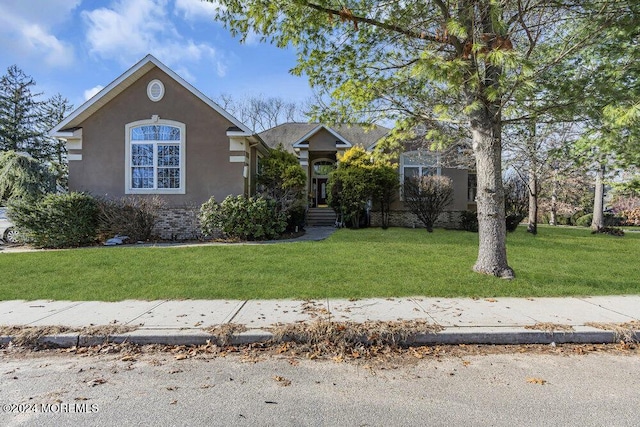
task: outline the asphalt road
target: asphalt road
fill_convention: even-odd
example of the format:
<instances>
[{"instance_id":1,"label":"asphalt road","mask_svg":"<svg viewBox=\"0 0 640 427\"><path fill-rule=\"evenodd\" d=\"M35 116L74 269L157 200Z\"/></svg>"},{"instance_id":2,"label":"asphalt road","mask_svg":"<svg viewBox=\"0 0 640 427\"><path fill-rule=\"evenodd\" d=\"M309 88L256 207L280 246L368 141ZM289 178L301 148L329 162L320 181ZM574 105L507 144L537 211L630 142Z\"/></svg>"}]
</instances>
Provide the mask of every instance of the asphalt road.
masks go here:
<instances>
[{"instance_id":1,"label":"asphalt road","mask_svg":"<svg viewBox=\"0 0 640 427\"><path fill-rule=\"evenodd\" d=\"M639 355L591 354L576 356L519 353L461 357L427 358L393 367L378 366L371 368L367 364L270 357L258 362L245 360L240 357L176 359L174 353L152 352L129 358L119 354L92 356L81 356L58 353L37 352L18 355L4 354L0 360L0 425L15 426L187 425L260 426L527 426L640 426L640 359Z\"/></svg>"}]
</instances>

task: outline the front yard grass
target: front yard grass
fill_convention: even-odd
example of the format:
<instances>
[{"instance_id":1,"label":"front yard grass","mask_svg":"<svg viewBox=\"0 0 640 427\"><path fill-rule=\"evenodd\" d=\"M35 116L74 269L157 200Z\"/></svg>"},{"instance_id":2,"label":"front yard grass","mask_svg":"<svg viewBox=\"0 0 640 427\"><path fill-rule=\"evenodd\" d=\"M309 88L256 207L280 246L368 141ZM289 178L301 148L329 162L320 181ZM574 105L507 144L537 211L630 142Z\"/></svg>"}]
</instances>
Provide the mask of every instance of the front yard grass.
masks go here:
<instances>
[{"instance_id":1,"label":"front yard grass","mask_svg":"<svg viewBox=\"0 0 640 427\"><path fill-rule=\"evenodd\" d=\"M531 236L521 227L507 238L509 262L516 272L516 280L507 281L471 272L477 253L477 233L436 229L431 235L421 229L388 229L339 230L326 241L252 245L205 245L194 247L105 247L57 251L0 254L0 300L21 299L92 300L114 301L130 299L278 299L394 297L411 296L459 297L526 297L640 294L640 233L628 233L622 238L603 235L591 235L587 229L540 227L538 236Z\"/></svg>"}]
</instances>

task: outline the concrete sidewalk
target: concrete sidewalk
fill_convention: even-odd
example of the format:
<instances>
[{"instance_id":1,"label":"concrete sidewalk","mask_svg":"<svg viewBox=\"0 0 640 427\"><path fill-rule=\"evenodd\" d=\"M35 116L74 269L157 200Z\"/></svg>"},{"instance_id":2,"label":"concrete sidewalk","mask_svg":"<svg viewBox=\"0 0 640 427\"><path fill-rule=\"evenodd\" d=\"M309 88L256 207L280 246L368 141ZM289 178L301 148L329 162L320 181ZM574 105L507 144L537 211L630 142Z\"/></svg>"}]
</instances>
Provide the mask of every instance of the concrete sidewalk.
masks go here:
<instances>
[{"instance_id":1,"label":"concrete sidewalk","mask_svg":"<svg viewBox=\"0 0 640 427\"><path fill-rule=\"evenodd\" d=\"M322 321L344 322L393 321L418 321L427 323L423 331L413 335L410 341L415 344L495 344L564 343L609 343L640 338L640 295L578 298L497 298L493 299L445 298L392 298L384 299L299 301L295 300L177 300L108 302L34 301L0 301L0 327L14 326L43 328L63 326L76 332L41 336L40 341L62 346L91 345L106 342L130 342L138 344L198 345L220 337L210 330L217 327L219 331L245 330L231 335L231 344L267 341L273 337L273 329L276 325ZM14 337L1 336L0 343L8 344ZM111 328L112 333L103 332Z\"/></svg>"}]
</instances>

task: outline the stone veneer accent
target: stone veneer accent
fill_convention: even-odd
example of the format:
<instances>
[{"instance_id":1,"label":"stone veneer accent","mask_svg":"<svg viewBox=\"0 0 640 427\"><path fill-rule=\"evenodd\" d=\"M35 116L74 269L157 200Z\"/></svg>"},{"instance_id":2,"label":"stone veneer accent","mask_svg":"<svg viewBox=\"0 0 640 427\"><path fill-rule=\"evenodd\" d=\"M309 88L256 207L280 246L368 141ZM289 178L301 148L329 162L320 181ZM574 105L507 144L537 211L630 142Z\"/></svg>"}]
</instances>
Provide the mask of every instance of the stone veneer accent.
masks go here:
<instances>
[{"instance_id":1,"label":"stone veneer accent","mask_svg":"<svg viewBox=\"0 0 640 427\"><path fill-rule=\"evenodd\" d=\"M418 219L416 215L409 211L399 210L394 210L389 213L389 226L394 227L423 228L425 227ZM450 229L460 229L460 211L446 211L441 214L435 224L435 227L438 227ZM371 226L376 227L381 226L381 213L378 211L372 211L370 217Z\"/></svg>"},{"instance_id":2,"label":"stone veneer accent","mask_svg":"<svg viewBox=\"0 0 640 427\"><path fill-rule=\"evenodd\" d=\"M192 240L201 238L202 236L199 225L198 215L199 213L199 208L162 208L159 213L157 222L154 228L154 234L162 239L169 240Z\"/></svg>"},{"instance_id":3,"label":"stone veneer accent","mask_svg":"<svg viewBox=\"0 0 640 427\"><path fill-rule=\"evenodd\" d=\"M157 222L154 229L154 234L162 239L175 241L186 240L194 240L203 238L200 228L198 218L199 208L165 208L160 210ZM389 226L396 227L422 228L425 226L417 219L416 215L408 211L396 210L390 212L390 222ZM452 229L460 229L460 211L447 211L440 215L435 225L437 227ZM379 211L372 211L370 214L370 225L374 227L381 227L381 215Z\"/></svg>"}]
</instances>

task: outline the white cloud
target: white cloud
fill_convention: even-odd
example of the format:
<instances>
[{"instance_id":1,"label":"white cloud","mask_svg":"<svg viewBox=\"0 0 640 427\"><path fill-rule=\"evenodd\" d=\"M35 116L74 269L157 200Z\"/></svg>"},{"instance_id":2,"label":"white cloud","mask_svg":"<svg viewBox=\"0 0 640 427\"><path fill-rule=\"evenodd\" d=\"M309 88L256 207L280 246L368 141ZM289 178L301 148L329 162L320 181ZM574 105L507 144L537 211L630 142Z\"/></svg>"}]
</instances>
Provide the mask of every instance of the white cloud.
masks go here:
<instances>
[{"instance_id":1,"label":"white cloud","mask_svg":"<svg viewBox=\"0 0 640 427\"><path fill-rule=\"evenodd\" d=\"M207 20L212 21L217 11L221 6L218 2L214 1L192 0L175 0L175 12L178 16L182 16L185 20L190 21Z\"/></svg>"},{"instance_id":2,"label":"white cloud","mask_svg":"<svg viewBox=\"0 0 640 427\"><path fill-rule=\"evenodd\" d=\"M89 100L91 98L101 91L104 87L105 86L99 85L95 86L95 87L88 89L83 92L84 100L85 101Z\"/></svg>"},{"instance_id":3,"label":"white cloud","mask_svg":"<svg viewBox=\"0 0 640 427\"><path fill-rule=\"evenodd\" d=\"M221 61L217 61L216 63L216 67L217 73L219 77L225 77L227 73L228 69L228 68L227 64Z\"/></svg>"},{"instance_id":4,"label":"white cloud","mask_svg":"<svg viewBox=\"0 0 640 427\"><path fill-rule=\"evenodd\" d=\"M20 29L23 37L24 45L28 46L31 52L40 53L44 58L45 63L50 66L61 67L70 65L73 60L73 47L69 44L61 41L54 36L46 32L41 26L35 25L25 25Z\"/></svg>"},{"instance_id":5,"label":"white cloud","mask_svg":"<svg viewBox=\"0 0 640 427\"><path fill-rule=\"evenodd\" d=\"M185 63L215 62L220 60L214 47L206 43L197 42L182 36L167 13L168 0L116 0L108 7L83 11L82 16L87 28L86 35L91 53L103 59L114 59L125 65L131 65L150 52L168 66L186 70ZM180 73L189 80L190 73Z\"/></svg>"},{"instance_id":6,"label":"white cloud","mask_svg":"<svg viewBox=\"0 0 640 427\"><path fill-rule=\"evenodd\" d=\"M7 0L0 3L0 49L7 51L11 51L23 58L41 59L45 65L55 67L71 66L74 60L74 50L71 44L60 39L54 35L53 28L66 22L69 18L71 13L79 4L81 0L53 0L35 3L16 0Z\"/></svg>"}]
</instances>

